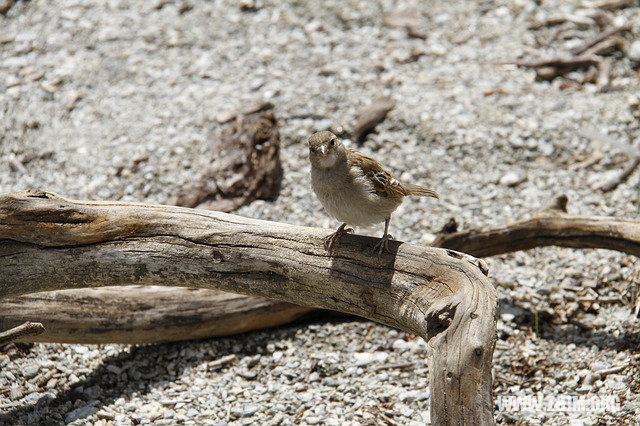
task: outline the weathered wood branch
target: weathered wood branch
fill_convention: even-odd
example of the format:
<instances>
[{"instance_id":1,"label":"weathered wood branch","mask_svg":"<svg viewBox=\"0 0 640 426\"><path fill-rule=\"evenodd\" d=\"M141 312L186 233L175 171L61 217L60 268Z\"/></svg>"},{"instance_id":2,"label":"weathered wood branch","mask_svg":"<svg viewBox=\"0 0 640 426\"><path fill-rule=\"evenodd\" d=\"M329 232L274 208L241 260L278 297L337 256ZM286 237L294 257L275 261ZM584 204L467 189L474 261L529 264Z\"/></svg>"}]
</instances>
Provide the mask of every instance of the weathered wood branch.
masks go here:
<instances>
[{"instance_id":1,"label":"weathered wood branch","mask_svg":"<svg viewBox=\"0 0 640 426\"><path fill-rule=\"evenodd\" d=\"M553 208L547 208L527 219L499 228L485 230L475 229L440 235L432 245L457 250L479 257L493 256L523 250L547 246L557 246L575 248L600 248L614 250L640 256L640 221L607 217L570 215L566 211L567 196L559 196Z\"/></svg>"},{"instance_id":2,"label":"weathered wood branch","mask_svg":"<svg viewBox=\"0 0 640 426\"><path fill-rule=\"evenodd\" d=\"M37 335L44 332L44 328L41 323L31 322L26 322L22 324L5 331L0 332L0 345L17 340L18 339L23 336L33 335Z\"/></svg>"},{"instance_id":3,"label":"weathered wood branch","mask_svg":"<svg viewBox=\"0 0 640 426\"><path fill-rule=\"evenodd\" d=\"M196 290L186 288L150 289L143 287L82 289L72 291L46 292L0 300L0 329L7 329L34 318L45 324L46 332L38 335L22 336L19 341L77 343L157 343L228 335L280 325L294 320L312 309L257 297L233 294L214 290ZM529 220L525 220L497 229L484 230L473 229L456 233L446 233L433 242L435 246L446 247L480 256L497 255L519 250L551 245L588 248L613 248L632 254L637 252L637 238L627 231L620 234L615 230L624 224L629 229L640 227L640 222L621 221L612 218L572 216L566 213L567 197L561 196L554 200L554 204ZM594 234L588 234L597 228L601 229ZM494 246L487 246L486 242L494 242ZM585 229L583 234L576 229ZM159 334L154 329L163 329ZM623 235L621 242L617 234ZM546 226L537 227L541 222ZM610 228L609 223L617 223Z\"/></svg>"},{"instance_id":4,"label":"weathered wood branch","mask_svg":"<svg viewBox=\"0 0 640 426\"><path fill-rule=\"evenodd\" d=\"M0 301L0 329L8 329L29 320L41 320L47 331L39 335L24 336L18 341L32 341L74 343L154 343L229 335L288 323L311 309L272 300L211 290L198 290L175 288L160 290L141 287L118 288L84 289L49 293L45 292ZM501 228L485 230L473 229L461 232L443 234L434 242L435 246L451 248L478 256L489 256L538 247L553 245L581 248L610 248L637 255L640 223L612 218L577 216L566 214L567 197L561 196L554 200L554 204L533 217ZM162 329L162 333L154 332L155 328Z\"/></svg>"},{"instance_id":5,"label":"weathered wood branch","mask_svg":"<svg viewBox=\"0 0 640 426\"><path fill-rule=\"evenodd\" d=\"M332 257L322 248L326 230L249 219L223 213L175 207L128 203L71 201L50 193L31 191L0 195L0 298L45 291L114 285L157 285L215 289L275 299L306 306L325 308L358 315L422 336L431 347L430 367L432 392L431 407L432 421L436 424L493 424L491 365L496 336L497 295L488 278L485 263L462 253L393 241L389 254L380 259L367 253L376 239L353 235L342 238Z\"/></svg>"},{"instance_id":6,"label":"weathered wood branch","mask_svg":"<svg viewBox=\"0 0 640 426\"><path fill-rule=\"evenodd\" d=\"M173 287L136 286L132 287L110 287L42 292L0 300L0 330L9 329L30 319L36 319L45 326L45 330L42 334L22 336L15 341L73 343L159 343L231 335L289 323L313 309L258 297L235 294L214 290Z\"/></svg>"},{"instance_id":7,"label":"weathered wood branch","mask_svg":"<svg viewBox=\"0 0 640 426\"><path fill-rule=\"evenodd\" d=\"M640 155L634 155L628 163L623 169L620 175L609 180L603 183L599 188L602 192L608 192L613 190L628 179L633 173L640 165Z\"/></svg>"}]
</instances>

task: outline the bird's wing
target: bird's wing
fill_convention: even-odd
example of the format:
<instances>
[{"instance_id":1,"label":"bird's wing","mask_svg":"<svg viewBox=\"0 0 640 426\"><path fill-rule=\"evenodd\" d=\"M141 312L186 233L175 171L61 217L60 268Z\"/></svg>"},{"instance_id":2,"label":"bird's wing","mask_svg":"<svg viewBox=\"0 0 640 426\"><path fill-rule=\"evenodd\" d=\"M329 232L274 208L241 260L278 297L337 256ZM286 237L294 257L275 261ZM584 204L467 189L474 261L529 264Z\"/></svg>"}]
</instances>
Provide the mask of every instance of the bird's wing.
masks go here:
<instances>
[{"instance_id":1,"label":"bird's wing","mask_svg":"<svg viewBox=\"0 0 640 426\"><path fill-rule=\"evenodd\" d=\"M347 155L351 168L355 168L361 172L363 176L371 182L373 188L373 192L378 195L384 197L395 197L408 195L406 190L393 174L384 169L376 160L359 152L349 148Z\"/></svg>"}]
</instances>

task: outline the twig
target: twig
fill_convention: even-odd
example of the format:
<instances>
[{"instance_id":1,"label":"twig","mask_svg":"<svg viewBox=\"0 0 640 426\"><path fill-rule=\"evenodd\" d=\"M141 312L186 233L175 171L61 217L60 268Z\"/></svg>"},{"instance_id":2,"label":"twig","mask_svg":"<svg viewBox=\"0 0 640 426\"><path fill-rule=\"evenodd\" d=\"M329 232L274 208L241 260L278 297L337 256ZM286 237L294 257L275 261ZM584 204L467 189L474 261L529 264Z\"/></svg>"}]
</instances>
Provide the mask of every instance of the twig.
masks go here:
<instances>
[{"instance_id":1,"label":"twig","mask_svg":"<svg viewBox=\"0 0 640 426\"><path fill-rule=\"evenodd\" d=\"M596 84L598 91L603 92L607 91L610 87L611 60L610 58L604 58L598 65L598 74Z\"/></svg>"},{"instance_id":2,"label":"twig","mask_svg":"<svg viewBox=\"0 0 640 426\"><path fill-rule=\"evenodd\" d=\"M237 117L243 115L248 115L269 110L274 108L274 106L271 102L267 101L262 101L251 105L243 109L232 111L222 112L216 116L216 120L221 124L223 124L231 121Z\"/></svg>"},{"instance_id":3,"label":"twig","mask_svg":"<svg viewBox=\"0 0 640 426\"><path fill-rule=\"evenodd\" d=\"M372 406L374 407L369 408L369 412L380 417L385 421L387 425L397 425L397 424L394 420L389 417L377 406Z\"/></svg>"},{"instance_id":4,"label":"twig","mask_svg":"<svg viewBox=\"0 0 640 426\"><path fill-rule=\"evenodd\" d=\"M625 181L635 170L640 164L640 155L636 155L631 159L627 165L623 170L620 175L601 185L599 189L604 192L608 192L614 189L619 185Z\"/></svg>"},{"instance_id":5,"label":"twig","mask_svg":"<svg viewBox=\"0 0 640 426\"><path fill-rule=\"evenodd\" d=\"M559 67L576 68L582 66L595 65L599 62L598 58L592 55L578 55L580 56L566 57L559 57L534 61L510 61L497 63L500 65L503 64L510 64L530 68Z\"/></svg>"},{"instance_id":6,"label":"twig","mask_svg":"<svg viewBox=\"0 0 640 426\"><path fill-rule=\"evenodd\" d=\"M576 170L586 168L588 168L595 164L599 163L604 157L602 153L596 152L589 158L580 162L569 165L569 170Z\"/></svg>"},{"instance_id":7,"label":"twig","mask_svg":"<svg viewBox=\"0 0 640 426\"><path fill-rule=\"evenodd\" d=\"M605 0L603 1L595 2L590 4L589 7L597 8L599 9L611 11L637 6L637 0Z\"/></svg>"},{"instance_id":8,"label":"twig","mask_svg":"<svg viewBox=\"0 0 640 426\"><path fill-rule=\"evenodd\" d=\"M585 384L591 384L597 381L602 379L611 374L619 373L626 369L630 365L626 364L622 364L624 365L615 366L603 369L598 370L587 376L585 380Z\"/></svg>"},{"instance_id":9,"label":"twig","mask_svg":"<svg viewBox=\"0 0 640 426\"><path fill-rule=\"evenodd\" d=\"M530 63L524 63L520 66L527 66L537 68L536 73L536 80L541 81L550 81L565 74L570 71L575 69L599 64L600 59L591 54L587 54L579 56L566 58L557 58Z\"/></svg>"},{"instance_id":10,"label":"twig","mask_svg":"<svg viewBox=\"0 0 640 426\"><path fill-rule=\"evenodd\" d=\"M379 371L389 369L404 369L409 368L414 366L414 362L406 362L402 363L396 363L384 364L379 366L374 369L374 371Z\"/></svg>"},{"instance_id":11,"label":"twig","mask_svg":"<svg viewBox=\"0 0 640 426\"><path fill-rule=\"evenodd\" d=\"M553 246L580 248L606 248L640 256L640 221L598 216L580 216L566 213L561 209L544 209L529 219L521 220L501 228L487 229L472 229L451 234L440 234L431 246L446 248L463 252L479 257L485 257L538 247Z\"/></svg>"},{"instance_id":12,"label":"twig","mask_svg":"<svg viewBox=\"0 0 640 426\"><path fill-rule=\"evenodd\" d=\"M427 34L419 31L415 28L413 27L409 27L406 29L407 35L410 38L415 38L423 40L427 40L428 36Z\"/></svg>"},{"instance_id":13,"label":"twig","mask_svg":"<svg viewBox=\"0 0 640 426\"><path fill-rule=\"evenodd\" d=\"M572 51L573 56L567 57L559 57L534 61L520 61L504 62L501 64L513 64L524 67L532 68L536 68L536 79L543 81L550 81L574 69L593 65L597 65L599 69L598 77L598 87L602 90L606 90L609 84L610 63L602 63L602 61L597 55L605 54L619 47L621 43L619 39L608 39L612 36L621 32L630 30L630 26L626 25L622 25L603 32L590 41ZM558 34L553 34L554 38Z\"/></svg>"},{"instance_id":14,"label":"twig","mask_svg":"<svg viewBox=\"0 0 640 426\"><path fill-rule=\"evenodd\" d=\"M43 333L45 330L44 326L40 323L32 322L26 322L21 325L0 333L0 345L11 342L21 337L29 335L37 335Z\"/></svg>"},{"instance_id":15,"label":"twig","mask_svg":"<svg viewBox=\"0 0 640 426\"><path fill-rule=\"evenodd\" d=\"M546 47L552 44L558 37L562 30L562 28L561 27L557 27L553 29L551 33L546 39L539 41L540 46L545 47Z\"/></svg>"},{"instance_id":16,"label":"twig","mask_svg":"<svg viewBox=\"0 0 640 426\"><path fill-rule=\"evenodd\" d=\"M364 108L359 112L357 121L352 132L355 141L362 142L368 133L370 133L378 124L384 120L387 115L395 106L395 101L390 96L379 96L372 101L372 103Z\"/></svg>"},{"instance_id":17,"label":"twig","mask_svg":"<svg viewBox=\"0 0 640 426\"><path fill-rule=\"evenodd\" d=\"M357 349L357 351L362 351L362 350L373 333L374 329L374 324L369 324L368 330L367 333L360 344L359 345Z\"/></svg>"},{"instance_id":18,"label":"twig","mask_svg":"<svg viewBox=\"0 0 640 426\"><path fill-rule=\"evenodd\" d=\"M620 37L614 37L602 41L593 46L585 51L582 55L597 55L602 56L613 53L614 51L619 50L624 43Z\"/></svg>"},{"instance_id":19,"label":"twig","mask_svg":"<svg viewBox=\"0 0 640 426\"><path fill-rule=\"evenodd\" d=\"M301 113L299 114L295 114L283 117L282 119L285 120L308 119L319 120L329 119L329 117L325 115L312 113Z\"/></svg>"},{"instance_id":20,"label":"twig","mask_svg":"<svg viewBox=\"0 0 640 426\"><path fill-rule=\"evenodd\" d=\"M16 154L11 154L10 153L8 162L12 170L15 171L19 172L23 174L28 174L28 172L26 168L22 162L14 155Z\"/></svg>"},{"instance_id":21,"label":"twig","mask_svg":"<svg viewBox=\"0 0 640 426\"><path fill-rule=\"evenodd\" d=\"M208 369L212 370L216 370L227 364L231 363L232 362L236 359L236 355L234 354L230 354L210 362L207 365Z\"/></svg>"},{"instance_id":22,"label":"twig","mask_svg":"<svg viewBox=\"0 0 640 426\"><path fill-rule=\"evenodd\" d=\"M38 387L43 388L44 388L49 381L58 371L56 368L47 371L37 382Z\"/></svg>"},{"instance_id":23,"label":"twig","mask_svg":"<svg viewBox=\"0 0 640 426\"><path fill-rule=\"evenodd\" d=\"M543 21L537 22L532 24L527 27L531 30L536 30L540 29L544 27L549 27L558 26L568 22L576 25L579 27L588 27L594 25L595 21L591 18L577 15L568 15L564 16L552 17Z\"/></svg>"},{"instance_id":24,"label":"twig","mask_svg":"<svg viewBox=\"0 0 640 426\"><path fill-rule=\"evenodd\" d=\"M614 35L624 31L628 31L632 28L628 25L621 25L623 26L614 27L607 30L599 34L593 39L585 44L572 50L572 53L577 56L582 54L591 48L608 38Z\"/></svg>"},{"instance_id":25,"label":"twig","mask_svg":"<svg viewBox=\"0 0 640 426\"><path fill-rule=\"evenodd\" d=\"M172 400L160 400L159 403L164 406L173 406L179 403L181 403L186 404L191 402L191 400L187 399L174 399Z\"/></svg>"}]
</instances>

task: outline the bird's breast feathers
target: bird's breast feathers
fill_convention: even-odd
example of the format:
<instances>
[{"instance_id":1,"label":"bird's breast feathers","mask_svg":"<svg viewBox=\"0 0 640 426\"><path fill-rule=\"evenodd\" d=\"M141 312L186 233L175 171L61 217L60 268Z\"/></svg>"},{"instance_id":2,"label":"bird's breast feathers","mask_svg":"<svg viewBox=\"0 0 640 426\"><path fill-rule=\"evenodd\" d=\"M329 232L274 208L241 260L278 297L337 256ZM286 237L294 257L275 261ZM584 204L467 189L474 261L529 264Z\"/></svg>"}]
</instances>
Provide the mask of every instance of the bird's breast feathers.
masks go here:
<instances>
[{"instance_id":1,"label":"bird's breast feathers","mask_svg":"<svg viewBox=\"0 0 640 426\"><path fill-rule=\"evenodd\" d=\"M347 173L337 176L336 171L322 170L312 170L312 184L314 191L327 212L340 221L354 226L368 226L382 222L402 203L402 195L389 197L376 190L376 186L370 177L365 175L362 169L354 164L350 166Z\"/></svg>"}]
</instances>

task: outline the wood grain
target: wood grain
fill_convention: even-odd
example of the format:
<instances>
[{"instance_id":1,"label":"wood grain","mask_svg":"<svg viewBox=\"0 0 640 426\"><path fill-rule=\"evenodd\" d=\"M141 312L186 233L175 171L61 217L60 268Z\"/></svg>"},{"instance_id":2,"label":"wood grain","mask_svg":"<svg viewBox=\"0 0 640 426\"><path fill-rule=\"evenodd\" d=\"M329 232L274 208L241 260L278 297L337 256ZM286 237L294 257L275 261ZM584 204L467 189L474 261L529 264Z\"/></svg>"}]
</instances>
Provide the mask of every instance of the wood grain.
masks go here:
<instances>
[{"instance_id":1,"label":"wood grain","mask_svg":"<svg viewBox=\"0 0 640 426\"><path fill-rule=\"evenodd\" d=\"M0 300L0 330L5 330L37 317L46 330L40 334L23 336L15 341L97 344L110 343L138 344L143 343L161 343L230 335L287 324L313 309L258 297L235 294L214 290L173 287L131 286L127 287L107 287L41 292Z\"/></svg>"},{"instance_id":2,"label":"wood grain","mask_svg":"<svg viewBox=\"0 0 640 426\"><path fill-rule=\"evenodd\" d=\"M491 229L474 229L447 234L441 234L432 245L462 251L473 256L486 257L539 247L554 246L577 248L597 248L615 250L640 257L640 221L620 218L608 217L573 215L566 212L567 196L560 196L555 200L554 205L535 214L531 217L505 226Z\"/></svg>"},{"instance_id":3,"label":"wood grain","mask_svg":"<svg viewBox=\"0 0 640 426\"><path fill-rule=\"evenodd\" d=\"M491 367L496 335L497 296L484 262L459 252L391 241L389 254L380 259L367 253L377 239L349 234L341 239L331 257L322 248L326 230L256 220L217 212L133 203L73 201L48 192L29 191L0 195L0 298L13 297L35 292L119 285L156 285L214 289L269 298L304 306L330 309L361 316L422 336L432 350L430 361L432 422L436 424L494 424Z\"/></svg>"}]
</instances>

